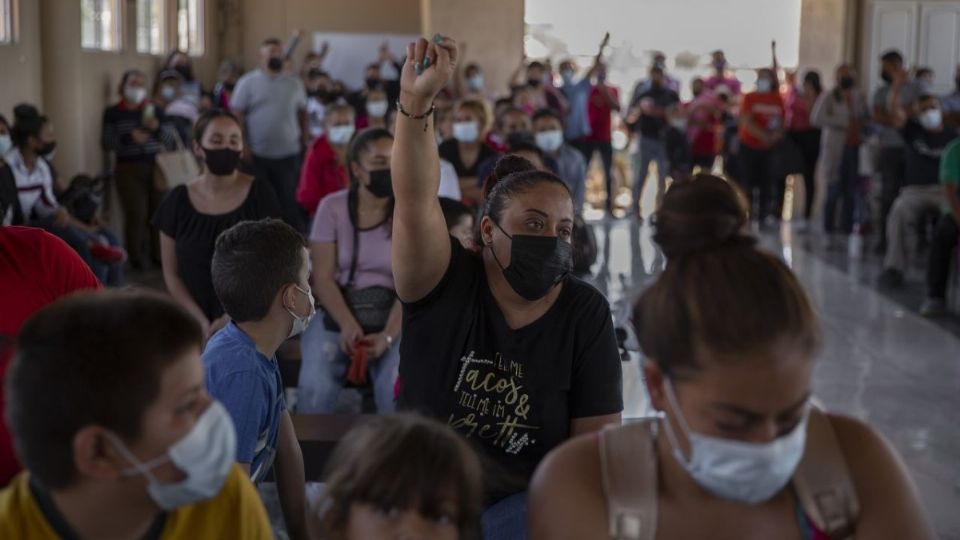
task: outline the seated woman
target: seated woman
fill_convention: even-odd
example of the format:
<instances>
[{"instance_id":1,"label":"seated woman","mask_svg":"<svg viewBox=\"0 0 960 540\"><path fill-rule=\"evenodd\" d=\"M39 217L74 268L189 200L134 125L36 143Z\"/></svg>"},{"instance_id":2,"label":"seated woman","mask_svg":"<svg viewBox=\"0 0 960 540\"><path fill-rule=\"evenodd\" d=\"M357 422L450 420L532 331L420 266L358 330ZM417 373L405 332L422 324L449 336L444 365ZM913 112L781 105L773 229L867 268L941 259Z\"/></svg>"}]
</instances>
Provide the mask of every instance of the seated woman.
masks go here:
<instances>
[{"instance_id":1,"label":"seated woman","mask_svg":"<svg viewBox=\"0 0 960 540\"><path fill-rule=\"evenodd\" d=\"M13 148L3 158L8 166L0 170L0 175L12 175L18 194L16 207L7 212L12 224L39 227L61 238L76 251L101 282L107 285L118 286L123 283L123 251L116 247L119 243L115 235L101 224L98 218L89 224L74 217L58 201L54 193L54 181L53 174L45 156L50 156L56 147L52 123L31 105L21 104L14 109L15 120L12 132Z\"/></svg>"},{"instance_id":2,"label":"seated woman","mask_svg":"<svg viewBox=\"0 0 960 540\"><path fill-rule=\"evenodd\" d=\"M194 319L173 301L154 294L114 291L74 294L41 310L24 325L18 338L17 353L8 373L7 418L25 470L0 492L0 539L107 538L150 538L162 540L189 538L224 538L250 540L272 538L268 517L254 487L234 459L236 434L228 412L205 392L200 352L203 337Z\"/></svg>"},{"instance_id":3,"label":"seated woman","mask_svg":"<svg viewBox=\"0 0 960 540\"><path fill-rule=\"evenodd\" d=\"M368 91L364 106L362 113L358 114L356 123L358 130L369 127L374 128L388 128L387 118L387 114L390 108L386 93L382 86L378 86Z\"/></svg>"},{"instance_id":4,"label":"seated woman","mask_svg":"<svg viewBox=\"0 0 960 540\"><path fill-rule=\"evenodd\" d=\"M324 491L311 515L314 537L344 540L358 540L396 538L419 538L437 540L470 540L478 538L482 488L481 467L475 453L465 441L443 424L417 416L400 414L376 418L354 429L338 444L326 466Z\"/></svg>"},{"instance_id":5,"label":"seated woman","mask_svg":"<svg viewBox=\"0 0 960 540\"><path fill-rule=\"evenodd\" d=\"M350 146L347 161L351 182L350 188L330 195L320 204L310 237L310 248L313 264L312 287L325 315L316 317L303 335L301 343L303 363L300 373L297 411L303 413L333 413L351 365L364 380L369 369L378 412L394 411L394 390L399 360L401 309L396 298L391 260L393 201L390 167L394 139L386 129L371 128L357 134Z\"/></svg>"},{"instance_id":6,"label":"seated woman","mask_svg":"<svg viewBox=\"0 0 960 540\"><path fill-rule=\"evenodd\" d=\"M347 148L355 132L354 122L354 109L347 104L339 103L328 107L325 112L323 134L315 139L308 152L300 177L296 193L297 202L313 217L321 201L330 194L348 187L348 175L345 167Z\"/></svg>"},{"instance_id":7,"label":"seated woman","mask_svg":"<svg viewBox=\"0 0 960 540\"><path fill-rule=\"evenodd\" d=\"M280 205L270 184L237 171L244 144L241 127L235 116L224 110L214 109L203 114L194 127L193 150L204 162L204 168L200 176L187 184L175 187L162 202L153 219L154 224L160 229L163 275L167 290L199 323L208 337L224 326L227 320L212 284L211 265L215 242L220 233L241 221L281 216Z\"/></svg>"},{"instance_id":8,"label":"seated woman","mask_svg":"<svg viewBox=\"0 0 960 540\"><path fill-rule=\"evenodd\" d=\"M436 192L440 180L438 156L432 134L417 117L430 110L435 95L450 80L457 57L456 45L448 38L429 44L423 39L409 46L403 73L393 166L395 194L393 268L398 293L404 305L400 406L443 420L473 442L504 482L488 485L487 508L482 521L486 537L521 538L526 529L525 492L534 469L547 452L572 436L596 431L608 423L619 423L622 408L620 359L608 303L596 289L569 275L572 268L573 201L563 181L517 157L506 157L497 182L490 182L477 238L478 253L467 252L448 232ZM428 69L414 69L426 59Z\"/></svg>"},{"instance_id":9,"label":"seated woman","mask_svg":"<svg viewBox=\"0 0 960 540\"><path fill-rule=\"evenodd\" d=\"M478 166L497 152L484 142L489 128L489 112L485 102L475 99L466 99L459 102L455 110L452 137L442 142L439 148L440 157L452 164L459 178L462 195L465 201L475 206L480 200L481 190L477 187Z\"/></svg>"},{"instance_id":10,"label":"seated woman","mask_svg":"<svg viewBox=\"0 0 960 540\"><path fill-rule=\"evenodd\" d=\"M571 440L547 456L534 477L530 498L531 538L556 540L590 538L670 539L713 538L722 530L724 538L828 539L833 538L930 539L934 537L904 467L890 446L874 430L857 420L825 413L812 406L811 379L821 339L819 323L801 284L780 259L756 248L756 239L743 232L749 223L743 196L721 178L702 174L670 188L657 215L655 239L668 259L665 271L636 303L633 320L646 361L642 369L652 404L664 415Z\"/></svg>"}]
</instances>

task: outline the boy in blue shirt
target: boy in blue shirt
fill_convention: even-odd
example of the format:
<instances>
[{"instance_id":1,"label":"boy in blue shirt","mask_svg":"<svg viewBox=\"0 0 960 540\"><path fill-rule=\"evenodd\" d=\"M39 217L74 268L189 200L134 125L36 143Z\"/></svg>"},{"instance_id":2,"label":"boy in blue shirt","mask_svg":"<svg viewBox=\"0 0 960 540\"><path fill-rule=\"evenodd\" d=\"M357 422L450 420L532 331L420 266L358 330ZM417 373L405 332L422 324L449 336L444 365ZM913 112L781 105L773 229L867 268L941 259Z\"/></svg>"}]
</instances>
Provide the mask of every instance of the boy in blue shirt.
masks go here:
<instances>
[{"instance_id":1,"label":"boy in blue shirt","mask_svg":"<svg viewBox=\"0 0 960 540\"><path fill-rule=\"evenodd\" d=\"M209 341L203 355L206 385L209 393L227 408L235 424L237 435L237 460L255 483L263 479L272 466L276 465L275 477L287 529L292 539L307 538L303 457L283 397L283 388L275 352L285 340L303 331L315 313L309 282L309 254L299 233L281 220L243 221L223 232L217 239L212 264L212 280L217 295L231 321Z\"/></svg>"}]
</instances>

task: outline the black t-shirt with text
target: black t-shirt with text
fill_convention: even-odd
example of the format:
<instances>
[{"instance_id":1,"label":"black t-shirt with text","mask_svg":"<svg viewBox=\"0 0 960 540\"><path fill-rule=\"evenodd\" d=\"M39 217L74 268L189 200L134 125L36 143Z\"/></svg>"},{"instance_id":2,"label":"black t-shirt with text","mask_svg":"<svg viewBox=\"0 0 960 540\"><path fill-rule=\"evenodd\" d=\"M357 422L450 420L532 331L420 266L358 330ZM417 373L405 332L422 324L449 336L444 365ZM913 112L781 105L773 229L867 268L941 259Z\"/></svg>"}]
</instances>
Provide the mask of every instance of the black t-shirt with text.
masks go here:
<instances>
[{"instance_id":1,"label":"black t-shirt with text","mask_svg":"<svg viewBox=\"0 0 960 540\"><path fill-rule=\"evenodd\" d=\"M570 436L570 419L620 413L622 409L621 365L608 302L596 289L574 277L566 277L556 303L538 320L516 331L509 328L489 289L481 257L465 250L453 239L451 264L438 286L424 299L404 306L400 369L400 407L417 411L445 422L470 440L487 458L496 485L487 486L490 502L525 489L533 473L544 455Z\"/></svg>"}]
</instances>

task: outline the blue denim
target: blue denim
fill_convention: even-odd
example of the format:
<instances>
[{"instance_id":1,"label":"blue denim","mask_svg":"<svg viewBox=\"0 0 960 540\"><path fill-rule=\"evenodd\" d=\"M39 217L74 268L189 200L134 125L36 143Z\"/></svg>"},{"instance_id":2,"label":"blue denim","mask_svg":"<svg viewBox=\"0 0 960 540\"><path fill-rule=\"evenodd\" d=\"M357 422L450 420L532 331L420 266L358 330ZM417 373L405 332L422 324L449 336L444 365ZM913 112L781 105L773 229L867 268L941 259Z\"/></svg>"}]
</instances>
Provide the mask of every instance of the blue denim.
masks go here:
<instances>
[{"instance_id":1,"label":"blue denim","mask_svg":"<svg viewBox=\"0 0 960 540\"><path fill-rule=\"evenodd\" d=\"M482 540L525 540L528 536L527 510L528 506L527 493L521 492L505 498L485 510L481 518Z\"/></svg>"},{"instance_id":2,"label":"blue denim","mask_svg":"<svg viewBox=\"0 0 960 540\"><path fill-rule=\"evenodd\" d=\"M334 411L339 395L345 384L350 358L340 350L340 334L326 329L323 322L323 313L319 311L301 337L302 364L299 379L296 412L303 414L329 414ZM383 413L390 413L395 411L394 389L398 374L400 340L398 338L380 359L371 359L369 366L369 375L372 380L375 400L378 412Z\"/></svg>"},{"instance_id":3,"label":"blue denim","mask_svg":"<svg viewBox=\"0 0 960 540\"><path fill-rule=\"evenodd\" d=\"M669 171L669 163L665 144L662 140L645 137L641 137L635 159L637 168L634 174L633 191L633 208L635 212L639 212L638 206L645 184L651 162L656 162L658 167L658 185L657 200L659 201L665 191L665 181Z\"/></svg>"}]
</instances>

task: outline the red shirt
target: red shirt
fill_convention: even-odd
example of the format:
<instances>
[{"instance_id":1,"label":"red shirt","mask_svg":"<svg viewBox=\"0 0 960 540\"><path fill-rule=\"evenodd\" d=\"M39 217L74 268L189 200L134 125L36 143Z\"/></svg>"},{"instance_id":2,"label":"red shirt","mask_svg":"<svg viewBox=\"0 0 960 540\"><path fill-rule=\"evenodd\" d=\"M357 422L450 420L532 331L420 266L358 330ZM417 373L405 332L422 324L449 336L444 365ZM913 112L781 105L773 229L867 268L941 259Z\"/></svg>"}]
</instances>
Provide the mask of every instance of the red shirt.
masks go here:
<instances>
[{"instance_id":1,"label":"red shirt","mask_svg":"<svg viewBox=\"0 0 960 540\"><path fill-rule=\"evenodd\" d=\"M300 178L296 193L296 200L312 216L316 211L321 200L328 195L347 187L348 179L346 168L338 163L336 154L325 134L314 141L307 155L306 161L302 169Z\"/></svg>"},{"instance_id":2,"label":"red shirt","mask_svg":"<svg viewBox=\"0 0 960 540\"><path fill-rule=\"evenodd\" d=\"M753 117L753 122L768 132L772 132L784 126L785 112L784 105L779 93L775 92L764 93L752 92L742 98L740 115L743 119L749 114ZM759 150L767 149L767 145L748 131L745 126L741 126L739 132L740 141L747 146Z\"/></svg>"},{"instance_id":3,"label":"red shirt","mask_svg":"<svg viewBox=\"0 0 960 540\"><path fill-rule=\"evenodd\" d=\"M589 94L587 110L591 133L585 140L600 142L610 142L612 139L612 115L613 109L607 101L606 97L601 94L601 90L598 86L594 86ZM615 101L619 101L619 96L617 88L607 85L606 88Z\"/></svg>"},{"instance_id":4,"label":"red shirt","mask_svg":"<svg viewBox=\"0 0 960 540\"><path fill-rule=\"evenodd\" d=\"M72 292L84 289L99 289L100 285L93 273L80 257L64 241L40 229L10 226L0 228L0 334L6 340L12 340L28 318L48 304ZM6 485L21 468L14 455L11 437L5 422L0 421L0 486ZM3 411L3 380L12 348L5 345L0 345L0 417Z\"/></svg>"}]
</instances>

